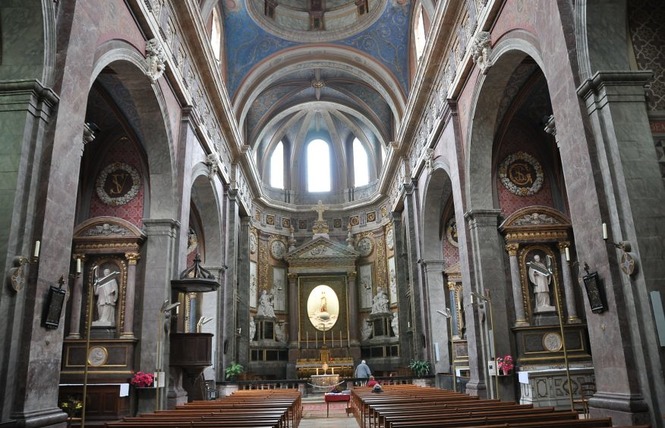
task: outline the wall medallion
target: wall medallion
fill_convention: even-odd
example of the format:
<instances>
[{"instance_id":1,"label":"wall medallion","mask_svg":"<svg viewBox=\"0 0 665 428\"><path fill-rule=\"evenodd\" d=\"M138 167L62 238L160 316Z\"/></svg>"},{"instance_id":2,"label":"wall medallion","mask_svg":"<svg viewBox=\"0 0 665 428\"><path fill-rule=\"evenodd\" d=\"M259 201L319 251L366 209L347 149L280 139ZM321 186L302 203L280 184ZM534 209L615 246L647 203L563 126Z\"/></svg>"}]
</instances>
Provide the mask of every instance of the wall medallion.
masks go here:
<instances>
[{"instance_id":1,"label":"wall medallion","mask_svg":"<svg viewBox=\"0 0 665 428\"><path fill-rule=\"evenodd\" d=\"M544 179L544 175L541 165L534 157L527 153L520 151L507 156L502 162L499 167L499 176L502 184L512 193L519 196L528 196L536 194L542 187Z\"/></svg>"},{"instance_id":2,"label":"wall medallion","mask_svg":"<svg viewBox=\"0 0 665 428\"><path fill-rule=\"evenodd\" d=\"M458 238L456 221L455 217L451 217L448 221L446 225L446 236L449 243L455 247L458 247Z\"/></svg>"},{"instance_id":3,"label":"wall medallion","mask_svg":"<svg viewBox=\"0 0 665 428\"><path fill-rule=\"evenodd\" d=\"M137 170L133 167L125 163L120 162L116 162L106 166L99 175L96 182L96 191L99 198L107 205L116 206L124 205L133 199L138 193L140 186L140 176Z\"/></svg>"},{"instance_id":4,"label":"wall medallion","mask_svg":"<svg viewBox=\"0 0 665 428\"><path fill-rule=\"evenodd\" d=\"M372 240L368 237L362 237L358 243L358 250L363 257L370 255L373 249L373 244Z\"/></svg>"},{"instance_id":5,"label":"wall medallion","mask_svg":"<svg viewBox=\"0 0 665 428\"><path fill-rule=\"evenodd\" d=\"M286 252L286 247L284 243L282 241L278 240L273 240L270 247L271 255L276 259L281 259L284 255Z\"/></svg>"},{"instance_id":6,"label":"wall medallion","mask_svg":"<svg viewBox=\"0 0 665 428\"><path fill-rule=\"evenodd\" d=\"M547 332L543 337L542 342L545 349L551 352L557 352L562 349L563 344L561 336L555 332Z\"/></svg>"},{"instance_id":7,"label":"wall medallion","mask_svg":"<svg viewBox=\"0 0 665 428\"><path fill-rule=\"evenodd\" d=\"M386 237L386 241L388 248L392 250L394 246L394 229L390 228L387 233Z\"/></svg>"},{"instance_id":8,"label":"wall medallion","mask_svg":"<svg viewBox=\"0 0 665 428\"><path fill-rule=\"evenodd\" d=\"M108 352L106 348L102 346L95 346L90 348L88 355L88 364L94 367L98 367L103 365L107 362L108 356Z\"/></svg>"}]
</instances>

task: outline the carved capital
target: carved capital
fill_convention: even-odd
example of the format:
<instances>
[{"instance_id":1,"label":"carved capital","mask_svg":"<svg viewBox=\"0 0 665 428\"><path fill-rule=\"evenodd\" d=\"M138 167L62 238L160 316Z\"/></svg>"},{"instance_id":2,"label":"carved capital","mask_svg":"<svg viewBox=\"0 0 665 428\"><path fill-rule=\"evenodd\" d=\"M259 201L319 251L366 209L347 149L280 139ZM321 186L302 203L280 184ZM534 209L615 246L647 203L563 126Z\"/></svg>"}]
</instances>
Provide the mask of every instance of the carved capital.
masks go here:
<instances>
[{"instance_id":1,"label":"carved capital","mask_svg":"<svg viewBox=\"0 0 665 428\"><path fill-rule=\"evenodd\" d=\"M137 264L139 259L140 259L140 255L139 253L135 253L131 252L129 253L125 253L125 257L130 265L135 265Z\"/></svg>"},{"instance_id":2,"label":"carved capital","mask_svg":"<svg viewBox=\"0 0 665 428\"><path fill-rule=\"evenodd\" d=\"M475 63L483 74L486 74L491 65L490 59L491 51L491 44L490 33L486 31L480 31L475 36L470 49L472 58Z\"/></svg>"},{"instance_id":3,"label":"carved capital","mask_svg":"<svg viewBox=\"0 0 665 428\"><path fill-rule=\"evenodd\" d=\"M509 255L510 256L516 256L519 248L519 244L517 243L510 243L512 244L507 244L505 248Z\"/></svg>"}]
</instances>

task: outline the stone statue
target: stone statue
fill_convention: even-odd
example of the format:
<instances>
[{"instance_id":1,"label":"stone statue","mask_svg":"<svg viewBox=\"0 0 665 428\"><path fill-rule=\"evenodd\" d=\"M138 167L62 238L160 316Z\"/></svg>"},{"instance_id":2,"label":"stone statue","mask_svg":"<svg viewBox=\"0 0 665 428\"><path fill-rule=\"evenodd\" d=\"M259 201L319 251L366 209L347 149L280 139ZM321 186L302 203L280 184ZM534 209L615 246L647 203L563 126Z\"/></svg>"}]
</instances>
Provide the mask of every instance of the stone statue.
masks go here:
<instances>
[{"instance_id":1,"label":"stone statue","mask_svg":"<svg viewBox=\"0 0 665 428\"><path fill-rule=\"evenodd\" d=\"M249 327L249 341L253 341L256 333L256 324L253 316L250 316Z\"/></svg>"},{"instance_id":2,"label":"stone statue","mask_svg":"<svg viewBox=\"0 0 665 428\"><path fill-rule=\"evenodd\" d=\"M373 332L372 323L367 320L365 320L361 331L361 337L363 341L369 340L371 337Z\"/></svg>"},{"instance_id":3,"label":"stone statue","mask_svg":"<svg viewBox=\"0 0 665 428\"><path fill-rule=\"evenodd\" d=\"M115 308L118 297L118 284L115 277L119 272L112 272L108 267L103 270L104 276L96 282L94 289L94 293L97 297L97 305L98 319L92 322L92 326L111 326L115 325Z\"/></svg>"},{"instance_id":4,"label":"stone statue","mask_svg":"<svg viewBox=\"0 0 665 428\"><path fill-rule=\"evenodd\" d=\"M389 300L387 294L383 291L382 287L378 287L376 295L374 296L371 315L372 314L386 313L389 312Z\"/></svg>"},{"instance_id":5,"label":"stone statue","mask_svg":"<svg viewBox=\"0 0 665 428\"><path fill-rule=\"evenodd\" d=\"M546 265L541 262L540 255L536 254L531 262L527 262L529 279L534 284L535 302L535 312L550 312L555 311L555 307L551 305L550 301L549 286L552 280L552 274Z\"/></svg>"},{"instance_id":6,"label":"stone statue","mask_svg":"<svg viewBox=\"0 0 665 428\"><path fill-rule=\"evenodd\" d=\"M398 314L396 311L393 315L393 316L391 323L391 327L394 335L397 339L399 336L399 323Z\"/></svg>"},{"instance_id":7,"label":"stone statue","mask_svg":"<svg viewBox=\"0 0 665 428\"><path fill-rule=\"evenodd\" d=\"M275 318L276 316L274 310L273 301L274 301L272 293L268 293L268 291L264 289L261 294L259 301L259 306L257 312L257 316L261 316L271 318Z\"/></svg>"}]
</instances>

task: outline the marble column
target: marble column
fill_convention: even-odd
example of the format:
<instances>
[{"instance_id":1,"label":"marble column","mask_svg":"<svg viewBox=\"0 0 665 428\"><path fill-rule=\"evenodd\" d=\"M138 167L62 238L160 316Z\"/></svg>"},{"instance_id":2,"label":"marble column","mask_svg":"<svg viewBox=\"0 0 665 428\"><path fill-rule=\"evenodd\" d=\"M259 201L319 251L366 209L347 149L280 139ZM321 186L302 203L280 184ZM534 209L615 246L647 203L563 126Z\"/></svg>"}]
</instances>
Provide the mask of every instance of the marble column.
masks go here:
<instances>
[{"instance_id":1,"label":"marble column","mask_svg":"<svg viewBox=\"0 0 665 428\"><path fill-rule=\"evenodd\" d=\"M566 257L566 251L570 246L570 242L559 242L558 247L560 251L560 262L564 288L566 307L568 317L566 322L573 324L582 322L577 315L576 309L576 305L573 282L569 263Z\"/></svg>"},{"instance_id":2,"label":"marble column","mask_svg":"<svg viewBox=\"0 0 665 428\"><path fill-rule=\"evenodd\" d=\"M425 359L424 353L426 349L425 334L425 327L427 323L425 318L424 285L425 279L421 268L417 261L421 258L418 235L418 227L417 220L418 214L416 186L411 183L403 185L404 189L404 203L403 226L406 233L405 246L405 257L406 266L409 272L410 283L408 284L409 288L411 308L412 350L408 350L411 354L408 358L417 359Z\"/></svg>"},{"instance_id":3,"label":"marble column","mask_svg":"<svg viewBox=\"0 0 665 428\"><path fill-rule=\"evenodd\" d=\"M136 269L138 261L141 256L137 253L126 253L125 256L128 262L127 280L125 294L124 320L123 325L123 330L120 337L122 339L133 339L135 338L133 330L135 299L136 279Z\"/></svg>"},{"instance_id":4,"label":"marble column","mask_svg":"<svg viewBox=\"0 0 665 428\"><path fill-rule=\"evenodd\" d=\"M477 209L465 213L470 239L470 246L474 281L471 285L471 291L484 295L487 291L491 292L492 302L508 302L507 287L505 283L505 270L502 254L504 250L501 237L498 232L500 209ZM471 379L467 384L467 392L472 395L487 396L487 388L494 388L487 384L491 381L487 369L488 361L494 357L494 347L500 355L508 352L511 332L509 328L505 304L492 305L494 326L489 325L488 304L483 305L482 313L478 304L468 304L466 308L467 338ZM514 394L502 389L500 395L504 400ZM491 346L490 335L501 341ZM471 296L465 292L464 300L471 303ZM490 328L494 329L493 335L490 334Z\"/></svg>"},{"instance_id":5,"label":"marble column","mask_svg":"<svg viewBox=\"0 0 665 428\"><path fill-rule=\"evenodd\" d=\"M444 266L444 260L426 260L423 264L426 278L428 301L428 308L429 340L431 347L429 359L433 362L434 368L436 373L449 372L452 359L449 360L444 356L449 353L447 345L453 332L448 332L448 328L450 324L445 316L441 315L437 310L443 311L447 307L446 300L446 287L443 274ZM440 359L436 360L436 347L438 346Z\"/></svg>"},{"instance_id":6,"label":"marble column","mask_svg":"<svg viewBox=\"0 0 665 428\"><path fill-rule=\"evenodd\" d=\"M289 320L289 348L299 348L301 338L298 336L299 328L298 321L299 317L298 304L298 294L297 281L298 275L295 273L288 273L288 298Z\"/></svg>"},{"instance_id":7,"label":"marble column","mask_svg":"<svg viewBox=\"0 0 665 428\"><path fill-rule=\"evenodd\" d=\"M69 339L81 339L80 327L82 304L84 270L82 267L82 272L76 274L71 293L71 312L69 333L67 337ZM85 255L75 254L74 256L74 260L81 260L81 265L85 267Z\"/></svg>"},{"instance_id":8,"label":"marble column","mask_svg":"<svg viewBox=\"0 0 665 428\"><path fill-rule=\"evenodd\" d=\"M506 249L509 255L512 290L515 314L516 319L514 324L516 327L529 326L530 324L525 315L525 310L523 300L523 292L520 279L519 265L517 257L517 252L519 248L519 244L515 243L506 245Z\"/></svg>"},{"instance_id":9,"label":"marble column","mask_svg":"<svg viewBox=\"0 0 665 428\"><path fill-rule=\"evenodd\" d=\"M358 337L359 331L358 311L357 292L357 274L354 270L349 272L347 272L348 282L349 328L348 334L349 334L348 342L349 346L359 345Z\"/></svg>"}]
</instances>

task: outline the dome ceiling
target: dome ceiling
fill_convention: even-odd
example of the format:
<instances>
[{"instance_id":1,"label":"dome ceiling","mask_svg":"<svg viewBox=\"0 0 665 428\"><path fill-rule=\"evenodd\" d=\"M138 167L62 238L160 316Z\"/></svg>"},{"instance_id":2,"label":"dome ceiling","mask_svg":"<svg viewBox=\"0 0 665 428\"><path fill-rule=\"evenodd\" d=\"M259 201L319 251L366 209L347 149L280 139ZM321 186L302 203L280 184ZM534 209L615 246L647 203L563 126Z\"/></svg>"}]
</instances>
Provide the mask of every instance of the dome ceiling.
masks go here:
<instances>
[{"instance_id":1,"label":"dome ceiling","mask_svg":"<svg viewBox=\"0 0 665 428\"><path fill-rule=\"evenodd\" d=\"M381 170L383 148L393 139L405 108L408 77L408 46L412 6L409 0L223 0L224 51L227 58L226 81L236 114L248 146L252 148L258 171L263 177L270 149L279 141L288 141L295 150L300 150L312 135L324 135L337 147L332 149L348 158L347 145L356 137L366 146L373 170Z\"/></svg>"}]
</instances>

